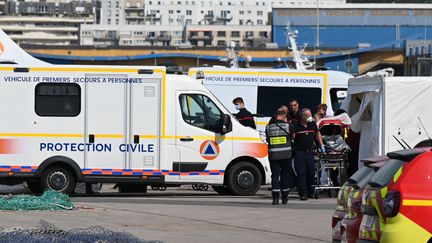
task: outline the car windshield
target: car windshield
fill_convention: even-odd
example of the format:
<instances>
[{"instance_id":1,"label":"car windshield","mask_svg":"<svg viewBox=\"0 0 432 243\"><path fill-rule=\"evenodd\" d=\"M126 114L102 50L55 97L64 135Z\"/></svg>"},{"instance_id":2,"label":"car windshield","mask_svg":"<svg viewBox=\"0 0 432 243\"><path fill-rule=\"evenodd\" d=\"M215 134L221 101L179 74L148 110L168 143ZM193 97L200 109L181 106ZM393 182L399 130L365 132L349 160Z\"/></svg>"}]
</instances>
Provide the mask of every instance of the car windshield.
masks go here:
<instances>
[{"instance_id":1,"label":"car windshield","mask_svg":"<svg viewBox=\"0 0 432 243\"><path fill-rule=\"evenodd\" d=\"M371 179L370 183L368 184L374 187L383 187L387 185L393 177L394 175L403 164L403 161L400 160L390 159L384 166L379 169Z\"/></svg>"}]
</instances>

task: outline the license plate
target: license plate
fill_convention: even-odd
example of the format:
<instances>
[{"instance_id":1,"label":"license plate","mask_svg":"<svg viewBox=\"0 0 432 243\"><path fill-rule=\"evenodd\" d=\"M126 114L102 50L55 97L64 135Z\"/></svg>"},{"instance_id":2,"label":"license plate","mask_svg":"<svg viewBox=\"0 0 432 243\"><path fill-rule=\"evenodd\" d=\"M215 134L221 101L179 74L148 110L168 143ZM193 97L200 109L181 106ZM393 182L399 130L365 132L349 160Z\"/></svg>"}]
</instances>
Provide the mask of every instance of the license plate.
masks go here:
<instances>
[{"instance_id":1,"label":"license plate","mask_svg":"<svg viewBox=\"0 0 432 243\"><path fill-rule=\"evenodd\" d=\"M372 227L374 223L374 217L366 215L362 216L365 217L366 217L364 226L369 228L373 228Z\"/></svg>"}]
</instances>

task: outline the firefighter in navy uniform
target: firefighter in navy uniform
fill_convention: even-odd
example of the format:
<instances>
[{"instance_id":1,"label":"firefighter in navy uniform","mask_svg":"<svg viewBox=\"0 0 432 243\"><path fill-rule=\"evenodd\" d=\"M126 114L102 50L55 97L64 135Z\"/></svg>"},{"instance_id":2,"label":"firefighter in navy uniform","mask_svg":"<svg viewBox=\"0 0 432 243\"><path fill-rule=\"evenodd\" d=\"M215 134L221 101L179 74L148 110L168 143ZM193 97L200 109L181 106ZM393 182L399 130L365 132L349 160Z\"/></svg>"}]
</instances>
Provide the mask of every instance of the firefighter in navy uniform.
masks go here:
<instances>
[{"instance_id":1,"label":"firefighter in navy uniform","mask_svg":"<svg viewBox=\"0 0 432 243\"><path fill-rule=\"evenodd\" d=\"M290 186L289 173L290 159L292 155L290 131L290 127L285 118L287 114L283 111L279 110L275 114L273 123L266 126L266 137L268 145L268 155L270 163L271 173L272 192L273 200L272 204L275 205L279 204L280 192L282 195L282 204L287 204L288 200L288 195Z\"/></svg>"},{"instance_id":2,"label":"firefighter in navy uniform","mask_svg":"<svg viewBox=\"0 0 432 243\"><path fill-rule=\"evenodd\" d=\"M294 153L294 160L295 170L297 174L297 183L300 200L306 200L312 196L312 187L314 176L315 166L315 162L313 150L315 147L315 141L318 143L321 153L325 153L325 149L323 144L321 135L316 124L313 120L311 111L305 108L300 111L299 116L299 121L291 125L291 129L293 133L294 145L293 143Z\"/></svg>"},{"instance_id":3,"label":"firefighter in navy uniform","mask_svg":"<svg viewBox=\"0 0 432 243\"><path fill-rule=\"evenodd\" d=\"M243 99L240 97L238 97L233 100L233 104L235 105L236 110L240 111L236 114L235 115L236 119L244 126L246 126L256 129L255 121L254 120L253 116L245 107Z\"/></svg>"}]
</instances>

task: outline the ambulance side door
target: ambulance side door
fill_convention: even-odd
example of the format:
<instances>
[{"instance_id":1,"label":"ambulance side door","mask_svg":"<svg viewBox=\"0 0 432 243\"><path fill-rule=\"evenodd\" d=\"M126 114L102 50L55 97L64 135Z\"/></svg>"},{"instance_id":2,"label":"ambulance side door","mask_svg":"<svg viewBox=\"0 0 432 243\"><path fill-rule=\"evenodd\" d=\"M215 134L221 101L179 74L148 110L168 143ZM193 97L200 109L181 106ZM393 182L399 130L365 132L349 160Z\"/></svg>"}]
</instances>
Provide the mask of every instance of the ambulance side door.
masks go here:
<instances>
[{"instance_id":1,"label":"ambulance side door","mask_svg":"<svg viewBox=\"0 0 432 243\"><path fill-rule=\"evenodd\" d=\"M177 104L176 111L176 146L180 153L180 161L173 163L173 171L179 171L181 180L191 180L191 181L203 179L203 176L208 176L216 170L224 170L232 158L232 132L222 135L215 133L216 125L218 121L223 115L223 113L214 102L206 94L198 92L186 92L176 91Z\"/></svg>"}]
</instances>

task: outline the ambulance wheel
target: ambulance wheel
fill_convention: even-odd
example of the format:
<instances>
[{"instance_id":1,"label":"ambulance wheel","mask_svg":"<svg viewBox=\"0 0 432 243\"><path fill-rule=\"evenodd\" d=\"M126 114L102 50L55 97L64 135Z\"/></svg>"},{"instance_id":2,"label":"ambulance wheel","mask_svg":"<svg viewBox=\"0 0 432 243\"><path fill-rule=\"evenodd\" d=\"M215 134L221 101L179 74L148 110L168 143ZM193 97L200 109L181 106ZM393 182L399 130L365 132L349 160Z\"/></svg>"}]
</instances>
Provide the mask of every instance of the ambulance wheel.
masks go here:
<instances>
[{"instance_id":1,"label":"ambulance wheel","mask_svg":"<svg viewBox=\"0 0 432 243\"><path fill-rule=\"evenodd\" d=\"M76 185L76 180L74 176L71 171L67 168L62 166L51 166L44 171L41 177L41 185L43 189L51 189L62 193L69 194L73 193Z\"/></svg>"},{"instance_id":2,"label":"ambulance wheel","mask_svg":"<svg viewBox=\"0 0 432 243\"><path fill-rule=\"evenodd\" d=\"M43 193L43 189L39 180L35 181L26 181L28 188L30 189L32 193L37 194L41 194Z\"/></svg>"},{"instance_id":3,"label":"ambulance wheel","mask_svg":"<svg viewBox=\"0 0 432 243\"><path fill-rule=\"evenodd\" d=\"M229 169L227 177L227 183L230 190L234 195L244 196L248 196L253 195L259 190L261 183L261 177L259 169L253 163L247 162L240 162L235 164Z\"/></svg>"},{"instance_id":4,"label":"ambulance wheel","mask_svg":"<svg viewBox=\"0 0 432 243\"><path fill-rule=\"evenodd\" d=\"M222 195L231 195L232 193L228 187L226 186L212 186L213 190L219 194Z\"/></svg>"}]
</instances>

